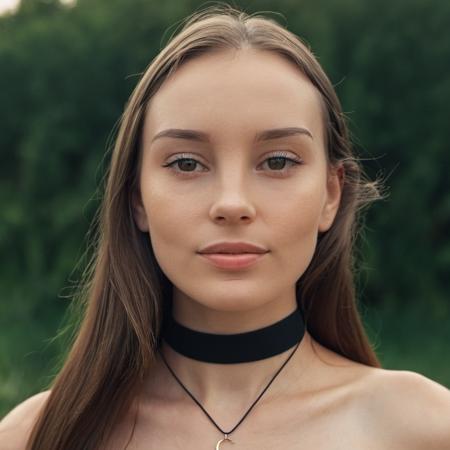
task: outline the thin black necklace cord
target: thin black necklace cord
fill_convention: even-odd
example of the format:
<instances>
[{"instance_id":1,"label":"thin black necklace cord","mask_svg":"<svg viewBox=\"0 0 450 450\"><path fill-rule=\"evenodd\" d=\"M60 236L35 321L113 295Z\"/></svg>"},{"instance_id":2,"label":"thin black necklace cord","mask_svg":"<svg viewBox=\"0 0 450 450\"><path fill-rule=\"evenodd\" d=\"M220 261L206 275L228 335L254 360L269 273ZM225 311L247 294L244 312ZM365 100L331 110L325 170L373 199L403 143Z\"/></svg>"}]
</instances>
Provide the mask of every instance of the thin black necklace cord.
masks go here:
<instances>
[{"instance_id":1,"label":"thin black necklace cord","mask_svg":"<svg viewBox=\"0 0 450 450\"><path fill-rule=\"evenodd\" d=\"M229 435L239 426L269 387L294 354L302 341L301 339L296 346L289 356L283 364L278 370L264 389L237 424L231 430L227 432L223 431L199 402L182 383L168 364L159 347L158 350L165 364L171 373L177 381L186 392L204 412L217 429L227 437Z\"/></svg>"}]
</instances>

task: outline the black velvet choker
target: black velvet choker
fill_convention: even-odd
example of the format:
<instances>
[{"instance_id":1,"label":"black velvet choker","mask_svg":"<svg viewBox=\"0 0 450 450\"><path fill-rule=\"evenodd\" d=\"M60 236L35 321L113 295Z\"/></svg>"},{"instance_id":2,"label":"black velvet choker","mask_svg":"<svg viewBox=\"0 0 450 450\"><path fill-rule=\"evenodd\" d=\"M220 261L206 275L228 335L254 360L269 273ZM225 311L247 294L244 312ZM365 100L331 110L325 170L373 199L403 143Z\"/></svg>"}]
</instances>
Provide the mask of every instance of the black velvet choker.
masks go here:
<instances>
[{"instance_id":1,"label":"black velvet choker","mask_svg":"<svg viewBox=\"0 0 450 450\"><path fill-rule=\"evenodd\" d=\"M168 318L165 322L161 334L164 341L180 354L193 359L205 362L224 364L229 364L255 361L271 357L286 351L301 341L305 332L304 318L301 311L298 307L294 312L283 319L271 325L248 332L233 334L214 334L197 331L186 327L175 321L171 313Z\"/></svg>"}]
</instances>

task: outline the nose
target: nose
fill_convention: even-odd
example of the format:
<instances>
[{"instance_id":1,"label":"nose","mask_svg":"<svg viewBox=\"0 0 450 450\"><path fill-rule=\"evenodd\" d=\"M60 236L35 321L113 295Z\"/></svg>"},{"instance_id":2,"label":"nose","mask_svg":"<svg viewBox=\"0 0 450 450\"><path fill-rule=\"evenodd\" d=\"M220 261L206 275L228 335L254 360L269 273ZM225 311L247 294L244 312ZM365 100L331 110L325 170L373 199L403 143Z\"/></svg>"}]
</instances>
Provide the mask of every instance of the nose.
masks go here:
<instances>
[{"instance_id":1,"label":"nose","mask_svg":"<svg viewBox=\"0 0 450 450\"><path fill-rule=\"evenodd\" d=\"M216 222L224 223L235 223L243 221L250 222L255 218L256 209L250 198L248 191L248 185L242 177L236 176L232 177L228 175L222 179L218 192L215 196L210 209L210 218Z\"/></svg>"}]
</instances>

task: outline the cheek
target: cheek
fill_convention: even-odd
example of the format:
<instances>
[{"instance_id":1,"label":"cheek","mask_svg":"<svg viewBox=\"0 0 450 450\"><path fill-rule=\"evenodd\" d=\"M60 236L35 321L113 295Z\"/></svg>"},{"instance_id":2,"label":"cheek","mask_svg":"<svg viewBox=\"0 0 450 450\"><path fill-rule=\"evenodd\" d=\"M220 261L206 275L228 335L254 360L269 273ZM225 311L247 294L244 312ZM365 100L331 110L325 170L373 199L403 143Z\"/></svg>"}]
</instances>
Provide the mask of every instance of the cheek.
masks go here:
<instances>
[{"instance_id":1,"label":"cheek","mask_svg":"<svg viewBox=\"0 0 450 450\"><path fill-rule=\"evenodd\" d=\"M149 226L149 234L153 250L156 258L163 271L168 275L172 266L177 266L176 271L179 271L178 265L184 263L179 259L187 253L179 250L186 250L189 246L189 242L187 233L191 230L195 231L193 224L196 216L196 212L192 203L184 196L178 192L172 192L167 184L157 183L156 181L152 183L143 183L141 189L144 205L147 215Z\"/></svg>"},{"instance_id":2,"label":"cheek","mask_svg":"<svg viewBox=\"0 0 450 450\"><path fill-rule=\"evenodd\" d=\"M313 257L317 242L318 229L324 198L324 190L316 183L310 183L300 187L282 202L274 202L270 210L270 217L267 222L273 223L274 245L281 268L287 274L300 276L306 269Z\"/></svg>"},{"instance_id":3,"label":"cheek","mask_svg":"<svg viewBox=\"0 0 450 450\"><path fill-rule=\"evenodd\" d=\"M300 239L307 235L317 233L325 196L325 187L316 179L312 178L303 180L290 190L283 200L272 201L267 213L270 217L267 220L274 223L279 231L280 236L283 240L290 241Z\"/></svg>"}]
</instances>

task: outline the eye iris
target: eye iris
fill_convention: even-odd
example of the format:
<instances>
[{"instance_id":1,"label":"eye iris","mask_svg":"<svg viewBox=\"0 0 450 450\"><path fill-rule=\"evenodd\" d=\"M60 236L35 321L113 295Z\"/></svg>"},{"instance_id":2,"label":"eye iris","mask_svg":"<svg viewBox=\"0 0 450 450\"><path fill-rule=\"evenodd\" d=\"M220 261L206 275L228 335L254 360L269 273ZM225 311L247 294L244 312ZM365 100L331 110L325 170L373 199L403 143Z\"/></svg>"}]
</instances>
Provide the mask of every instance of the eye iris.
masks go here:
<instances>
[{"instance_id":1,"label":"eye iris","mask_svg":"<svg viewBox=\"0 0 450 450\"><path fill-rule=\"evenodd\" d=\"M185 168L189 169L185 171L193 171L195 168L196 163L194 160L185 158L183 159L179 159L177 162L179 166L180 169L183 169L182 164L185 164L184 168Z\"/></svg>"},{"instance_id":2,"label":"eye iris","mask_svg":"<svg viewBox=\"0 0 450 450\"><path fill-rule=\"evenodd\" d=\"M276 170L283 169L286 163L286 159L287 158L279 156L281 157L272 157L268 159L268 164L270 168L271 169ZM275 162L275 164L271 164L274 160Z\"/></svg>"}]
</instances>

